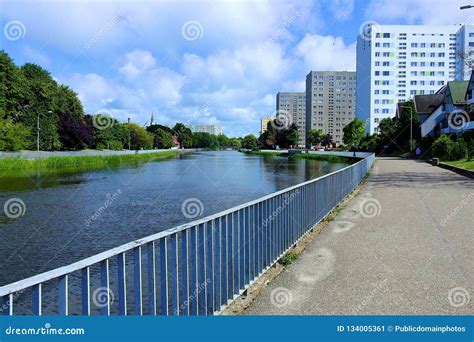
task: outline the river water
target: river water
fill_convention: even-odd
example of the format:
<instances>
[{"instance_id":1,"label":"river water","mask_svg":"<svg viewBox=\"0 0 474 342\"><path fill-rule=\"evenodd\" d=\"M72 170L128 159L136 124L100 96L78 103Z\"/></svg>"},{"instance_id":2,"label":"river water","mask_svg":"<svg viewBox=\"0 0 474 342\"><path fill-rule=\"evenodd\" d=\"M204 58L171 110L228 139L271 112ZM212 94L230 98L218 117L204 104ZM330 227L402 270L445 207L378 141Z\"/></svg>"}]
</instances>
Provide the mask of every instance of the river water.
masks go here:
<instances>
[{"instance_id":1,"label":"river water","mask_svg":"<svg viewBox=\"0 0 474 342\"><path fill-rule=\"evenodd\" d=\"M20 199L25 205L24 215L13 219L0 212L0 286L42 272L65 265L142 237L191 221L194 212L183 214L182 205L186 200L191 199L202 206L198 206L198 218L206 216L339 169L347 164L277 157L266 157L242 154L238 152L223 151L182 154L174 159L118 168L72 174L22 175L0 177L0 202L2 206L10 199Z\"/></svg>"}]
</instances>

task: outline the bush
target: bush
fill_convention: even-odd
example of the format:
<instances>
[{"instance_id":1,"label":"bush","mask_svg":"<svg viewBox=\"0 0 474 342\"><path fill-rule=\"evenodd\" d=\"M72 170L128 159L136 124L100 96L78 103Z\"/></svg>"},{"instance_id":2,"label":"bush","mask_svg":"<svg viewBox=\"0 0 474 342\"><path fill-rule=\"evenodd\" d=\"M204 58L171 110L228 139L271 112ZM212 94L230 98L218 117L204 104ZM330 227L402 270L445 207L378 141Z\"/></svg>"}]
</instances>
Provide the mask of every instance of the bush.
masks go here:
<instances>
[{"instance_id":1,"label":"bush","mask_svg":"<svg viewBox=\"0 0 474 342\"><path fill-rule=\"evenodd\" d=\"M466 142L467 154L467 158L468 160L472 160L474 157L474 140L470 140L472 141Z\"/></svg>"},{"instance_id":2,"label":"bush","mask_svg":"<svg viewBox=\"0 0 474 342\"><path fill-rule=\"evenodd\" d=\"M0 120L0 151L16 151L26 149L31 147L33 141L33 136L31 135L31 131L20 123L14 123L9 120Z\"/></svg>"},{"instance_id":3,"label":"bush","mask_svg":"<svg viewBox=\"0 0 474 342\"><path fill-rule=\"evenodd\" d=\"M434 143L432 147L432 155L442 160L451 161L463 159L467 157L467 146L465 141L461 137L456 141L451 140L447 135L443 135L438 138Z\"/></svg>"},{"instance_id":4,"label":"bush","mask_svg":"<svg viewBox=\"0 0 474 342\"><path fill-rule=\"evenodd\" d=\"M115 140L111 140L105 143L103 142L97 144L96 147L97 149L102 150L123 150L123 144L121 141Z\"/></svg>"}]
</instances>

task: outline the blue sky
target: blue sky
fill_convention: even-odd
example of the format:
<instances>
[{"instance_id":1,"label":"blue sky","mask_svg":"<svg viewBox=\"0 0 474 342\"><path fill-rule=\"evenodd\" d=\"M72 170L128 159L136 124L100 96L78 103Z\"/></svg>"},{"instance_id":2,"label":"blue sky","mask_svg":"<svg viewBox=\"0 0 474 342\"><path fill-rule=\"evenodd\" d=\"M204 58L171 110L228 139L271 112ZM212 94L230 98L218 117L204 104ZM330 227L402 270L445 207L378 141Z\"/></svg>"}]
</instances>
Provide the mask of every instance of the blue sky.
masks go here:
<instances>
[{"instance_id":1,"label":"blue sky","mask_svg":"<svg viewBox=\"0 0 474 342\"><path fill-rule=\"evenodd\" d=\"M361 26L365 21L374 21L381 24L450 24L474 22L474 10L459 11L459 6L467 1L411 0L384 0L252 1L9 1L1 0L0 14L3 30L1 46L17 63L34 62L48 69L57 81L68 85L79 94L87 113L105 112L124 122L129 117L135 122L145 125L153 111L155 121L167 125L182 121L189 125L219 123L228 136L242 136L249 133L258 134L260 118L272 115L275 110L275 94L279 91L303 91L305 77L310 70L355 70L355 42Z\"/></svg>"}]
</instances>

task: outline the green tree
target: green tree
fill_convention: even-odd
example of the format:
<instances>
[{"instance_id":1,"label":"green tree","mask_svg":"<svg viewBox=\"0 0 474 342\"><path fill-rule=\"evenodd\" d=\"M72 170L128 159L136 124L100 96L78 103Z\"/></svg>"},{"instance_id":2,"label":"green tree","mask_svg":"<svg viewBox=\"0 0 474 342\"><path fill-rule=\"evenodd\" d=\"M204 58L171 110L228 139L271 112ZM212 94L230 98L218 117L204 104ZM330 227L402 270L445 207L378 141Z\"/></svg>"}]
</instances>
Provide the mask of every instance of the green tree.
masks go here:
<instances>
[{"instance_id":1,"label":"green tree","mask_svg":"<svg viewBox=\"0 0 474 342\"><path fill-rule=\"evenodd\" d=\"M51 76L49 72L37 64L27 63L20 68L26 79L30 97L29 101L30 107L24 111L22 122L29 126L34 135L36 132L36 127L38 116L40 124L40 149L45 150L56 150L60 149L61 145L58 132L59 122L59 112L56 105L57 92L58 86Z\"/></svg>"},{"instance_id":2,"label":"green tree","mask_svg":"<svg viewBox=\"0 0 474 342\"><path fill-rule=\"evenodd\" d=\"M218 142L220 147L227 147L231 146L231 139L224 135L225 134L221 134L217 136Z\"/></svg>"},{"instance_id":3,"label":"green tree","mask_svg":"<svg viewBox=\"0 0 474 342\"><path fill-rule=\"evenodd\" d=\"M124 125L120 124L117 120L111 117L100 114L95 115L85 115L84 119L87 124L88 125L93 128L93 147L99 149L122 150L124 147L124 142L128 136L128 132Z\"/></svg>"},{"instance_id":4,"label":"green tree","mask_svg":"<svg viewBox=\"0 0 474 342\"><path fill-rule=\"evenodd\" d=\"M323 134L322 130L316 129L312 129L307 132L308 139L308 143L312 144L312 145L316 146L320 145L324 135Z\"/></svg>"},{"instance_id":5,"label":"green tree","mask_svg":"<svg viewBox=\"0 0 474 342\"><path fill-rule=\"evenodd\" d=\"M60 113L67 113L71 114L76 117L83 118L84 116L84 112L82 104L78 97L78 94L68 87L69 86L61 85L57 88L57 92L55 96L55 101L54 105L55 109Z\"/></svg>"},{"instance_id":6,"label":"green tree","mask_svg":"<svg viewBox=\"0 0 474 342\"><path fill-rule=\"evenodd\" d=\"M432 147L432 155L442 160L451 161L458 160L466 158L468 153L466 144L464 140L460 137L457 141L453 141L450 137L446 135L442 135L435 141Z\"/></svg>"},{"instance_id":7,"label":"green tree","mask_svg":"<svg viewBox=\"0 0 474 342\"><path fill-rule=\"evenodd\" d=\"M332 144L333 140L333 139L332 135L328 133L329 134L324 135L322 140L322 144L326 147L327 147Z\"/></svg>"},{"instance_id":8,"label":"green tree","mask_svg":"<svg viewBox=\"0 0 474 342\"><path fill-rule=\"evenodd\" d=\"M277 139L278 131L274 128L276 127L274 123L272 122L268 122L267 126L267 130L261 134L260 135L258 139L259 146L263 148L269 148L274 149L276 144L277 144Z\"/></svg>"},{"instance_id":9,"label":"green tree","mask_svg":"<svg viewBox=\"0 0 474 342\"><path fill-rule=\"evenodd\" d=\"M132 123L128 123L124 125L126 129L125 142L125 146L126 146L133 150L147 149L151 149L153 145L153 138L152 134L148 132L142 127L136 124Z\"/></svg>"},{"instance_id":10,"label":"green tree","mask_svg":"<svg viewBox=\"0 0 474 342\"><path fill-rule=\"evenodd\" d=\"M343 142L350 147L359 146L365 134L365 122L356 117L348 124L343 128Z\"/></svg>"},{"instance_id":11,"label":"green tree","mask_svg":"<svg viewBox=\"0 0 474 342\"><path fill-rule=\"evenodd\" d=\"M155 148L164 149L170 148L175 146L175 144L172 138L172 134L168 131L166 131L160 128L156 128L158 129L154 130L153 137L153 145Z\"/></svg>"},{"instance_id":12,"label":"green tree","mask_svg":"<svg viewBox=\"0 0 474 342\"><path fill-rule=\"evenodd\" d=\"M252 134L248 134L250 135L246 135L242 140L241 144L242 148L249 149L257 149L258 145L258 143L257 138Z\"/></svg>"},{"instance_id":13,"label":"green tree","mask_svg":"<svg viewBox=\"0 0 474 342\"><path fill-rule=\"evenodd\" d=\"M193 145L191 145L195 148L203 148L216 149L220 146L219 145L218 137L214 135L208 133L202 132L194 132L192 135Z\"/></svg>"},{"instance_id":14,"label":"green tree","mask_svg":"<svg viewBox=\"0 0 474 342\"><path fill-rule=\"evenodd\" d=\"M231 138L230 141L230 146L234 147L235 148L240 148L241 146L241 139L237 138Z\"/></svg>"},{"instance_id":15,"label":"green tree","mask_svg":"<svg viewBox=\"0 0 474 342\"><path fill-rule=\"evenodd\" d=\"M180 147L183 148L187 148L192 147L193 142L191 129L185 126L184 124L180 123L176 123L172 130L174 131L177 136L180 143Z\"/></svg>"},{"instance_id":16,"label":"green tree","mask_svg":"<svg viewBox=\"0 0 474 342\"><path fill-rule=\"evenodd\" d=\"M15 123L10 119L0 120L0 151L16 151L31 148L31 133L28 128L24 126L20 123Z\"/></svg>"},{"instance_id":17,"label":"green tree","mask_svg":"<svg viewBox=\"0 0 474 342\"><path fill-rule=\"evenodd\" d=\"M26 80L21 70L16 66L11 58L2 50L0 54L0 119L6 119L10 118L18 122L19 117L24 115L24 109L30 106L29 102L30 96Z\"/></svg>"},{"instance_id":18,"label":"green tree","mask_svg":"<svg viewBox=\"0 0 474 342\"><path fill-rule=\"evenodd\" d=\"M173 131L170 127L158 124L153 124L146 127L146 130L151 133L155 133L156 131L156 130L160 129L173 135L174 132Z\"/></svg>"},{"instance_id":19,"label":"green tree","mask_svg":"<svg viewBox=\"0 0 474 342\"><path fill-rule=\"evenodd\" d=\"M370 136L366 136L362 141L360 145L360 149L363 150L374 152L378 152L380 148L380 142L381 136L377 134L374 134Z\"/></svg>"}]
</instances>

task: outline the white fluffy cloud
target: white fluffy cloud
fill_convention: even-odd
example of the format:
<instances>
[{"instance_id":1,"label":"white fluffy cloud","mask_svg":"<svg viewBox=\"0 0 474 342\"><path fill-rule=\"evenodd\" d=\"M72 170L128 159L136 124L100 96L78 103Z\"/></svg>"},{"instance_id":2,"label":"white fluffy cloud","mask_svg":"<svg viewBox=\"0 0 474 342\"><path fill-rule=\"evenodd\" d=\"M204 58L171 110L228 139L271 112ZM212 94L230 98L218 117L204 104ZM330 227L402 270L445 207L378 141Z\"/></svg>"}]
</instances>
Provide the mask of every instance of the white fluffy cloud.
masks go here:
<instances>
[{"instance_id":1,"label":"white fluffy cloud","mask_svg":"<svg viewBox=\"0 0 474 342\"><path fill-rule=\"evenodd\" d=\"M337 70L343 70L351 71L355 70L356 52L356 47L354 43L350 45L346 45L341 37L313 35L307 34L296 47L297 54L302 57L308 70L316 70L321 71L328 70L332 71Z\"/></svg>"},{"instance_id":2,"label":"white fluffy cloud","mask_svg":"<svg viewBox=\"0 0 474 342\"><path fill-rule=\"evenodd\" d=\"M156 120L164 124L171 124L179 121L193 123L221 123L228 135L241 135L259 130L259 118L273 114L275 107L275 94L279 91L303 91L306 74L312 69L349 69L356 63L352 45L346 45L341 38L315 35L320 28L327 27L324 19L343 21L351 17L354 10L354 0L322 0L318 2L303 0L276 1L270 0L241 1L235 0L213 1L209 0L179 2L166 0L137 2L130 1L80 2L42 2L4 1L1 16L5 20L20 20L26 27L25 40L32 47L19 52L26 61L36 55L37 62L50 60L52 75L78 92L87 112L92 113L105 109L120 120L131 119L142 124L148 121L152 111ZM182 35L182 25L189 21L197 21L203 26L202 38L192 41L186 40ZM20 47L23 41L18 41L14 48ZM345 60L339 59L340 54L346 56Z\"/></svg>"},{"instance_id":3,"label":"white fluffy cloud","mask_svg":"<svg viewBox=\"0 0 474 342\"><path fill-rule=\"evenodd\" d=\"M397 23L401 21L411 23L434 24L458 24L463 23L474 24L474 12L472 9L468 10L460 10L459 6L469 4L469 1L461 0L451 0L447 1L441 0L400 0L396 1L388 0L372 0L366 10L366 17L372 20L379 21L383 24L386 20L392 23Z\"/></svg>"}]
</instances>

